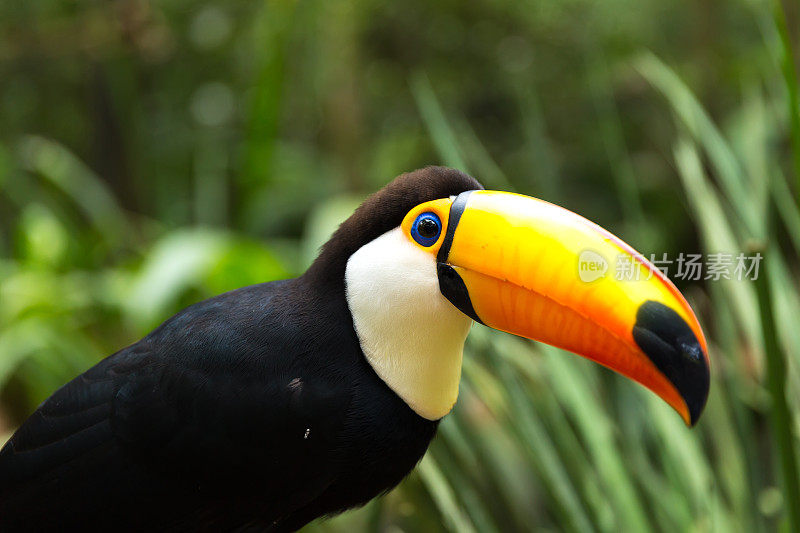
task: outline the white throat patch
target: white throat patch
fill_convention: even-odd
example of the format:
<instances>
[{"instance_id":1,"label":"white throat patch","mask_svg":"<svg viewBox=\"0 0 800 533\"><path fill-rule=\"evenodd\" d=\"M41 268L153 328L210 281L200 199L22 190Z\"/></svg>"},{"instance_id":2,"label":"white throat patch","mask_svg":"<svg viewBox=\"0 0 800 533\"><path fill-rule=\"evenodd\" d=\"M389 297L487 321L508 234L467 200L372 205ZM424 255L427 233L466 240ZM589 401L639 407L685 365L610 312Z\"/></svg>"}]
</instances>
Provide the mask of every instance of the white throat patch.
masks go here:
<instances>
[{"instance_id":1,"label":"white throat patch","mask_svg":"<svg viewBox=\"0 0 800 533\"><path fill-rule=\"evenodd\" d=\"M363 246L351 256L347 263L345 279L347 299L361 347L368 361L379 377L419 415L430 420L436 420L449 413L457 399L461 370L463 347L472 320L454 307L440 292L437 273L435 256L421 249L411 242L399 226Z\"/></svg>"}]
</instances>

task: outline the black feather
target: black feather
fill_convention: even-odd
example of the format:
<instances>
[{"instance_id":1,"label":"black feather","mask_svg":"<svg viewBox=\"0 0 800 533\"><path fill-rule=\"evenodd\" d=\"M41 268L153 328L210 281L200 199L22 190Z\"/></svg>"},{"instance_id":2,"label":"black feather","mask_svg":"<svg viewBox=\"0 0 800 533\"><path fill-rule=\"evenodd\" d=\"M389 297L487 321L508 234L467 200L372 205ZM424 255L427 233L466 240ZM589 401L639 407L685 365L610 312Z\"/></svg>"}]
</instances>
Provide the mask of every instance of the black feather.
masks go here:
<instances>
[{"instance_id":1,"label":"black feather","mask_svg":"<svg viewBox=\"0 0 800 533\"><path fill-rule=\"evenodd\" d=\"M336 232L307 273L300 278L245 287L196 304L172 317L141 341L111 356L58 390L25 422L0 452L0 531L89 530L295 530L314 518L358 506L396 485L422 457L438 425L418 416L379 379L362 355L344 294L344 271L348 257L361 246L400 224L405 213L419 203L482 187L476 180L455 170L431 167L401 176L366 201Z\"/></svg>"}]
</instances>

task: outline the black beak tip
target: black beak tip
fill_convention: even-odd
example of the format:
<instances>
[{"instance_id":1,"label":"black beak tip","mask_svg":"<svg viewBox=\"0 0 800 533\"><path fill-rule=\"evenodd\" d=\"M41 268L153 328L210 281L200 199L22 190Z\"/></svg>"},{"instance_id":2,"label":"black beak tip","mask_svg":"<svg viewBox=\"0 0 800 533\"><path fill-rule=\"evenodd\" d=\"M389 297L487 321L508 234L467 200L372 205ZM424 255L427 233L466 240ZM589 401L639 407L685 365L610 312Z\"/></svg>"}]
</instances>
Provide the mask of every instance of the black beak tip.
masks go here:
<instances>
[{"instance_id":1,"label":"black beak tip","mask_svg":"<svg viewBox=\"0 0 800 533\"><path fill-rule=\"evenodd\" d=\"M706 404L710 386L710 374L708 364L701 345L689 325L672 309L658 302L648 301L639 307L632 333L635 341L645 354L676 388L687 405L690 417L690 425L694 427Z\"/></svg>"}]
</instances>

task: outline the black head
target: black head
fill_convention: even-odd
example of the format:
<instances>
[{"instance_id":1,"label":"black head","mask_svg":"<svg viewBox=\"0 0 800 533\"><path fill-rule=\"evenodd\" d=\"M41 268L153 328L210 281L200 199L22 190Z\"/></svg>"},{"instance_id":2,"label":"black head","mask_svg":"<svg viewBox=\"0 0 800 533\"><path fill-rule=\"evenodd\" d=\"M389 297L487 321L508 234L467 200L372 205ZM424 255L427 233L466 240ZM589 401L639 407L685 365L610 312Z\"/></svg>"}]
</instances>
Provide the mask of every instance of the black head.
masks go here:
<instances>
[{"instance_id":1,"label":"black head","mask_svg":"<svg viewBox=\"0 0 800 533\"><path fill-rule=\"evenodd\" d=\"M349 257L364 245L390 230L400 225L405 215L414 207L425 202L457 195L465 191L483 189L482 185L474 178L460 171L451 168L436 166L430 166L412 172L401 174L382 189L371 195L338 229L323 247L319 256L306 273L307 278L343 287L345 269Z\"/></svg>"}]
</instances>

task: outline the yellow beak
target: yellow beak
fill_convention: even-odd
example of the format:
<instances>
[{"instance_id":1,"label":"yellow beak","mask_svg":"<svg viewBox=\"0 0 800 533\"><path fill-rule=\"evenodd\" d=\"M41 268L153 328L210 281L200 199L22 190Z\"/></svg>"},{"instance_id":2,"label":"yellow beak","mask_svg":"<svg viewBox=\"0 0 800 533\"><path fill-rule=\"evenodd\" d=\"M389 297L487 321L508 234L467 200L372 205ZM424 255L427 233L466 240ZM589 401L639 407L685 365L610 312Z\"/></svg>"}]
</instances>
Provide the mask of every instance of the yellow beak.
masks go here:
<instances>
[{"instance_id":1,"label":"yellow beak","mask_svg":"<svg viewBox=\"0 0 800 533\"><path fill-rule=\"evenodd\" d=\"M678 412L689 426L695 424L704 407L709 390L709 366L706 341L694 313L676 287L655 267L624 242L597 225L569 211L549 203L521 195L492 191L469 191L450 202L446 228L437 253L440 290L456 307L489 327L550 344L591 359L638 382L655 392Z\"/></svg>"}]
</instances>

